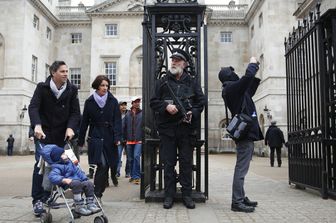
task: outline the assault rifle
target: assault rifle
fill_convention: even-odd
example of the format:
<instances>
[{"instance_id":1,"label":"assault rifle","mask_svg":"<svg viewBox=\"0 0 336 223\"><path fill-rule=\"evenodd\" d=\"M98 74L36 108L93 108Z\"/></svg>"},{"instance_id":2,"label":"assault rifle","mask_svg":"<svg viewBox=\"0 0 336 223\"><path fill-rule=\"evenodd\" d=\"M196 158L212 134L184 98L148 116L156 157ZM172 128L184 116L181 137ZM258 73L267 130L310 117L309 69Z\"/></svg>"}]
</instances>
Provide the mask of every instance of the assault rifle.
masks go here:
<instances>
[{"instance_id":1,"label":"assault rifle","mask_svg":"<svg viewBox=\"0 0 336 223\"><path fill-rule=\"evenodd\" d=\"M179 111L182 113L183 117L182 121L188 123L192 122L191 121L192 113L187 111L183 105L183 104L180 98L177 97L174 93L168 81L165 81L164 84L166 84L167 87L170 94L172 98L174 103Z\"/></svg>"}]
</instances>

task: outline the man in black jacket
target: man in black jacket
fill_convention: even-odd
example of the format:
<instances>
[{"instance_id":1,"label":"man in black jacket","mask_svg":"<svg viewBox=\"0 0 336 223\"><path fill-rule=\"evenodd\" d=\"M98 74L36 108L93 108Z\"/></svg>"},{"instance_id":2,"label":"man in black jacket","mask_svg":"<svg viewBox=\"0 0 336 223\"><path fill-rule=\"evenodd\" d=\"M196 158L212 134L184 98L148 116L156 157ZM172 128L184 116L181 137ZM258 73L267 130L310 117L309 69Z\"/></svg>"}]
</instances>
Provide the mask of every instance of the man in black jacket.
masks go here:
<instances>
[{"instance_id":1,"label":"man in black jacket","mask_svg":"<svg viewBox=\"0 0 336 223\"><path fill-rule=\"evenodd\" d=\"M79 124L80 118L80 110L78 96L78 91L76 87L69 82L68 77L68 68L64 61L55 61L50 67L50 76L43 82L38 83L29 106L29 114L32 128L34 129L34 137L39 140L42 145L49 144L55 144L63 148L66 139L72 139ZM39 175L40 168L38 166L40 156L38 152L40 145L36 143L35 158L35 162L32 181L32 193L34 214L38 216L45 211L42 204L48 199L50 192L44 190L42 186L43 179L43 175Z\"/></svg>"},{"instance_id":2,"label":"man in black jacket","mask_svg":"<svg viewBox=\"0 0 336 223\"><path fill-rule=\"evenodd\" d=\"M232 200L231 209L232 211L247 212L253 212L258 203L254 201L250 201L245 194L244 185L244 180L249 168L250 162L251 161L254 149L254 141L262 140L263 136L259 126L256 109L252 97L257 89L260 79L256 78L255 75L259 68L257 61L254 57L252 57L243 77L239 79L238 75L234 73L234 69L230 67L223 68L219 73L219 78L223 85L222 96L231 113L232 117L241 112L250 116L252 122L246 135L243 139L236 141L237 159L235 167L232 189ZM246 105L242 112L242 107L244 100Z\"/></svg>"},{"instance_id":3,"label":"man in black jacket","mask_svg":"<svg viewBox=\"0 0 336 223\"><path fill-rule=\"evenodd\" d=\"M189 60L189 54L182 50L176 49L171 56L172 60L171 67L167 75L157 81L155 87L155 91L150 101L150 105L156 114L156 121L161 141L161 152L164 164L164 177L165 197L163 207L167 209L172 208L174 197L176 190L176 180L175 167L177 160L177 149L178 147L179 165L179 181L182 186L182 197L184 205L188 208L195 209L195 204L191 197L192 187L192 165L193 153L192 136L194 129L202 111L205 103L205 98L201 88L196 79L192 77L184 70ZM182 106L178 105L174 99L174 95L180 99Z\"/></svg>"},{"instance_id":4,"label":"man in black jacket","mask_svg":"<svg viewBox=\"0 0 336 223\"><path fill-rule=\"evenodd\" d=\"M7 139L8 146L7 147L8 156L12 156L13 152L14 141L15 141L14 137L12 135L11 133Z\"/></svg>"},{"instance_id":5,"label":"man in black jacket","mask_svg":"<svg viewBox=\"0 0 336 223\"><path fill-rule=\"evenodd\" d=\"M272 121L271 124L266 133L265 140L265 145L269 145L270 149L270 164L272 168L274 165L274 155L275 149L277 154L277 159L278 167L281 167L282 162L281 159L281 150L282 146L285 142L283 133L276 125L276 121Z\"/></svg>"}]
</instances>

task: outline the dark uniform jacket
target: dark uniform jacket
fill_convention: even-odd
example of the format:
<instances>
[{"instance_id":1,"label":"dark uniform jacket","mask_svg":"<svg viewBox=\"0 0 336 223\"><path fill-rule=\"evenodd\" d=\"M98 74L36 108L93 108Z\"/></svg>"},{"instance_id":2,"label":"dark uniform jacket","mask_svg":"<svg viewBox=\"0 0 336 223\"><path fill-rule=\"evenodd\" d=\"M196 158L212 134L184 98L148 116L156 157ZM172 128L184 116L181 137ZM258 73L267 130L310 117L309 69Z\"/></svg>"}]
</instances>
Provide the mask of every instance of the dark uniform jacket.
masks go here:
<instances>
[{"instance_id":1,"label":"dark uniform jacket","mask_svg":"<svg viewBox=\"0 0 336 223\"><path fill-rule=\"evenodd\" d=\"M200 115L203 110L205 103L205 98L201 88L195 79L185 72L184 72L178 81L175 76L168 72L168 74L157 81L155 85L155 90L153 95L150 101L150 106L156 113L156 123L160 134L164 134L169 136L173 136L175 130L181 123L182 118L184 117L181 111L174 115L169 114L166 110L167 105L173 101L172 97L165 82L168 81L173 91L177 97L181 98L185 108L188 111L192 111L192 121L190 128L197 125L195 122L199 119Z\"/></svg>"},{"instance_id":2,"label":"dark uniform jacket","mask_svg":"<svg viewBox=\"0 0 336 223\"><path fill-rule=\"evenodd\" d=\"M266 133L265 140L265 145L269 145L271 147L282 147L282 144L285 143L283 132L276 126L275 125L271 125L268 129Z\"/></svg>"},{"instance_id":3,"label":"dark uniform jacket","mask_svg":"<svg viewBox=\"0 0 336 223\"><path fill-rule=\"evenodd\" d=\"M93 94L85 101L83 114L80 128L79 132L78 145L80 146L84 145L85 137L88 126L90 126L88 134L89 139L88 144L88 156L90 164L101 164L101 157L102 152L110 165L115 164L118 158L118 154L117 149L115 144L119 141L121 141L122 134L121 119L121 115L118 102L116 98L108 91L108 96L104 107L100 108L94 99Z\"/></svg>"},{"instance_id":4,"label":"dark uniform jacket","mask_svg":"<svg viewBox=\"0 0 336 223\"><path fill-rule=\"evenodd\" d=\"M263 136L258 122L258 118L254 102L253 102L252 98L256 91L260 82L260 79L254 77L258 69L258 65L256 64L250 63L247 68L244 76L236 81L230 81L224 82L223 86L222 97L226 99L226 104L230 111L233 118L237 114L241 112L243 101L245 97L246 103L246 107L243 112L248 115L252 118L252 124L248 133L246 139L254 141L262 140Z\"/></svg>"},{"instance_id":5,"label":"dark uniform jacket","mask_svg":"<svg viewBox=\"0 0 336 223\"><path fill-rule=\"evenodd\" d=\"M66 129L71 128L75 132L78 127L80 120L80 110L78 96L78 91L76 86L72 85L68 79L66 90L62 94L58 100L50 88L51 75L45 81L38 83L33 96L30 103L29 108L29 114L31 123L31 127L34 129L36 125L40 124L46 136L46 138L40 141L45 144L55 144L61 147L65 146L65 141L64 141Z\"/></svg>"}]
</instances>

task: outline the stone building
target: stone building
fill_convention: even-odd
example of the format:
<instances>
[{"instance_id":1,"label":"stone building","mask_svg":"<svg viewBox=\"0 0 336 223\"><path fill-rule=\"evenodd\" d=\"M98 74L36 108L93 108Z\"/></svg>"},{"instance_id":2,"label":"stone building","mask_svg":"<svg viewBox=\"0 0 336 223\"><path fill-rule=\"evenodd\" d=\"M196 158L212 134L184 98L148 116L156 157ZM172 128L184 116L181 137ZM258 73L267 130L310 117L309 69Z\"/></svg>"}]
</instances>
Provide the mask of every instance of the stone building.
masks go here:
<instances>
[{"instance_id":1,"label":"stone building","mask_svg":"<svg viewBox=\"0 0 336 223\"><path fill-rule=\"evenodd\" d=\"M89 86L97 74L107 74L112 82L111 91L119 99L128 100L132 96L141 95L142 71L142 36L143 0L96 0L94 6L86 6L82 4L71 6L71 0L1 0L0 29L0 103L3 109L0 115L0 153L4 154L8 135L13 134L15 138L14 152L22 154L29 152L28 141L29 118L26 110L37 83L44 80L49 75L48 69L53 60L63 60L69 65L69 79L78 86L81 108L86 98L92 93ZM296 24L297 18L302 18L316 4L316 0L242 0L231 1L226 5L207 5L205 21L208 27L209 95L209 147L214 151L230 151L233 147L232 141L225 136L225 112L221 95L221 85L217 77L220 68L231 65L235 68L238 74L242 75L251 55L258 56L262 67L257 75L262 79L261 85L254 98L256 103L259 120L265 133L271 119L277 120L280 127L286 132L286 97L285 80L284 39ZM324 0L321 7L323 11L336 6L336 2L332 0ZM264 147L262 141L256 145L261 152ZM147 0L148 5L154 2ZM205 1L197 1L201 4Z\"/></svg>"}]
</instances>

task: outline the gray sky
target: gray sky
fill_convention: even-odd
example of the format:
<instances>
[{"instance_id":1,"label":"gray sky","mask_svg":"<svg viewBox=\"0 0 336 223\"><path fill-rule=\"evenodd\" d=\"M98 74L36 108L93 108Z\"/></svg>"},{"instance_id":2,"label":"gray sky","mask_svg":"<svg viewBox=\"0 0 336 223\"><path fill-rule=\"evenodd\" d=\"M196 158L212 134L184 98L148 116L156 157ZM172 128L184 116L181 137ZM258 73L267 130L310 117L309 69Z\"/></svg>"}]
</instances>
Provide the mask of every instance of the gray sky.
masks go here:
<instances>
[{"instance_id":1,"label":"gray sky","mask_svg":"<svg viewBox=\"0 0 336 223\"><path fill-rule=\"evenodd\" d=\"M78 5L79 2L82 2L84 5L89 6L93 5L94 1L95 0L72 0L72 5ZM208 4L229 4L227 3L231 0L205 0L205 3ZM236 2L238 2L237 0Z\"/></svg>"}]
</instances>

